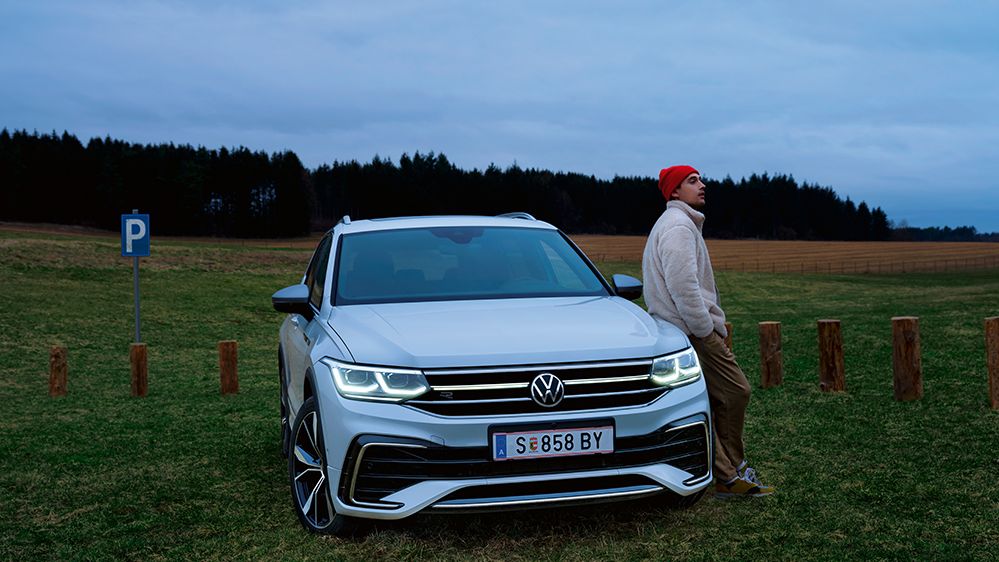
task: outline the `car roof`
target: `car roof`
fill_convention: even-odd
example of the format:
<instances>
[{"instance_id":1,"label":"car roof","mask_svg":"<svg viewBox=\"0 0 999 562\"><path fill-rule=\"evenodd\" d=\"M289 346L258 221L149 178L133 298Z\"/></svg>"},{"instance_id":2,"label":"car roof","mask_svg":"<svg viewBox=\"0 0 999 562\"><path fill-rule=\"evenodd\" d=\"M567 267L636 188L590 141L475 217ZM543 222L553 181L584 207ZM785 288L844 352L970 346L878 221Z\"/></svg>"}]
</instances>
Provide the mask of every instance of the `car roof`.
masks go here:
<instances>
[{"instance_id":1,"label":"car roof","mask_svg":"<svg viewBox=\"0 0 999 562\"><path fill-rule=\"evenodd\" d=\"M423 216L379 218L353 221L348 219L337 225L343 234L349 233L435 227L512 227L556 230L554 226L545 222L527 218L496 216L451 215Z\"/></svg>"}]
</instances>

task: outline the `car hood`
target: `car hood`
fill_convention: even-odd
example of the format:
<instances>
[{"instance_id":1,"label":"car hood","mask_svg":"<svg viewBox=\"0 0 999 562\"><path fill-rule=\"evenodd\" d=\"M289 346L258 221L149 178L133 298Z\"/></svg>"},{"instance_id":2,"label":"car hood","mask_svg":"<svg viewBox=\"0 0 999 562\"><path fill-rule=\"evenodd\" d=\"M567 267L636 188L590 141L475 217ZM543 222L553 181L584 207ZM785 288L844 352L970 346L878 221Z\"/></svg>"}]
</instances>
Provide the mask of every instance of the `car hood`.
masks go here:
<instances>
[{"instance_id":1,"label":"car hood","mask_svg":"<svg viewBox=\"0 0 999 562\"><path fill-rule=\"evenodd\" d=\"M689 347L687 337L671 324L653 319L640 307L620 297L562 297L544 298L353 305L335 307L328 323L345 343L355 362L361 364L423 368L532 364L648 358Z\"/></svg>"}]
</instances>

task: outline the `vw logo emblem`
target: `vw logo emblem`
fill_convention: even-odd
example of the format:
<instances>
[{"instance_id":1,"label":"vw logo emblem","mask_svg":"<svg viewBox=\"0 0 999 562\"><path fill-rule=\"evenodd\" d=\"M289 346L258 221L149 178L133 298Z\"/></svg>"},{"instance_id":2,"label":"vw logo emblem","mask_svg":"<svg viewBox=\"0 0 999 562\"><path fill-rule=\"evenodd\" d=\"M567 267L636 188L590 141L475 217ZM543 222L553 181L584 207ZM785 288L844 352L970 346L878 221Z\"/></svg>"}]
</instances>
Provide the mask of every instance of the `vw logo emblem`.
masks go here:
<instances>
[{"instance_id":1,"label":"vw logo emblem","mask_svg":"<svg viewBox=\"0 0 999 562\"><path fill-rule=\"evenodd\" d=\"M564 386L562 381L557 377L550 373L543 373L536 376L532 381L530 385L532 399L539 405L548 408L558 405L562 400L564 396Z\"/></svg>"}]
</instances>

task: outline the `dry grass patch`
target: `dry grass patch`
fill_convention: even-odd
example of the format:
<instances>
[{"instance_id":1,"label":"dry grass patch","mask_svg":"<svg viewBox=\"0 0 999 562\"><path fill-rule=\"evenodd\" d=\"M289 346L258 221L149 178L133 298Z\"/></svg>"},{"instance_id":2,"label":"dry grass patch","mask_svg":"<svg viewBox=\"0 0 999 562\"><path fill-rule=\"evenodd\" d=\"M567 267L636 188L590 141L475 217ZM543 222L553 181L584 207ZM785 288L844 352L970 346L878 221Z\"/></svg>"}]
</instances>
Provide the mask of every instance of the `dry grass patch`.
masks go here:
<instances>
[{"instance_id":1,"label":"dry grass patch","mask_svg":"<svg viewBox=\"0 0 999 562\"><path fill-rule=\"evenodd\" d=\"M279 273L303 270L312 249L293 250L259 247L244 247L228 245L214 246L204 242L195 244L163 243L154 242L151 249L151 257L141 259L141 269L154 271L189 270L226 273L231 272ZM0 267L13 268L50 268L55 269L78 268L104 270L129 270L133 260L120 256L120 243L116 240L110 241L96 237L71 239L51 238L5 237L5 231L0 231Z\"/></svg>"},{"instance_id":2,"label":"dry grass patch","mask_svg":"<svg viewBox=\"0 0 999 562\"><path fill-rule=\"evenodd\" d=\"M979 242L956 243L942 242L865 242L738 240L707 240L714 268L721 271L827 273L889 273L954 271L999 268L999 244ZM641 261L647 237L637 236L576 235L571 238L595 261Z\"/></svg>"}]
</instances>

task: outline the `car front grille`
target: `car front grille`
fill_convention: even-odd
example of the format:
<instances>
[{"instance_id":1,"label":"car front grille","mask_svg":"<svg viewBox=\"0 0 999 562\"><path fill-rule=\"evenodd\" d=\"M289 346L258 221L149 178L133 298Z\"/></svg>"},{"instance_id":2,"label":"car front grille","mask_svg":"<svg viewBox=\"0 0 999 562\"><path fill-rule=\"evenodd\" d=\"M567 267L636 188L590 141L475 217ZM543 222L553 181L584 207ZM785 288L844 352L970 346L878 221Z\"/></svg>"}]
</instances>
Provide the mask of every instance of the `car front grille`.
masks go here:
<instances>
[{"instance_id":1,"label":"car front grille","mask_svg":"<svg viewBox=\"0 0 999 562\"><path fill-rule=\"evenodd\" d=\"M448 447L421 441L370 436L363 436L355 441L348 455L339 491L342 500L356 505L390 508L396 505L382 501L384 497L417 483L430 480L454 480L554 474L592 470L635 467L661 463L668 464L692 474L688 484L708 476L710 462L708 428L704 420L677 426L667 426L649 434L616 438L614 453L501 461L492 461L490 447Z\"/></svg>"},{"instance_id":2,"label":"car front grille","mask_svg":"<svg viewBox=\"0 0 999 562\"><path fill-rule=\"evenodd\" d=\"M645 405L662 396L668 390L652 383L650 376L652 359L643 360L599 363L463 369L440 369L423 371L432 389L428 393L406 402L409 406L436 414L448 416L488 416L606 409ZM535 378L544 373L552 373L564 383L564 398L554 407L540 405L532 398L530 385Z\"/></svg>"}]
</instances>

